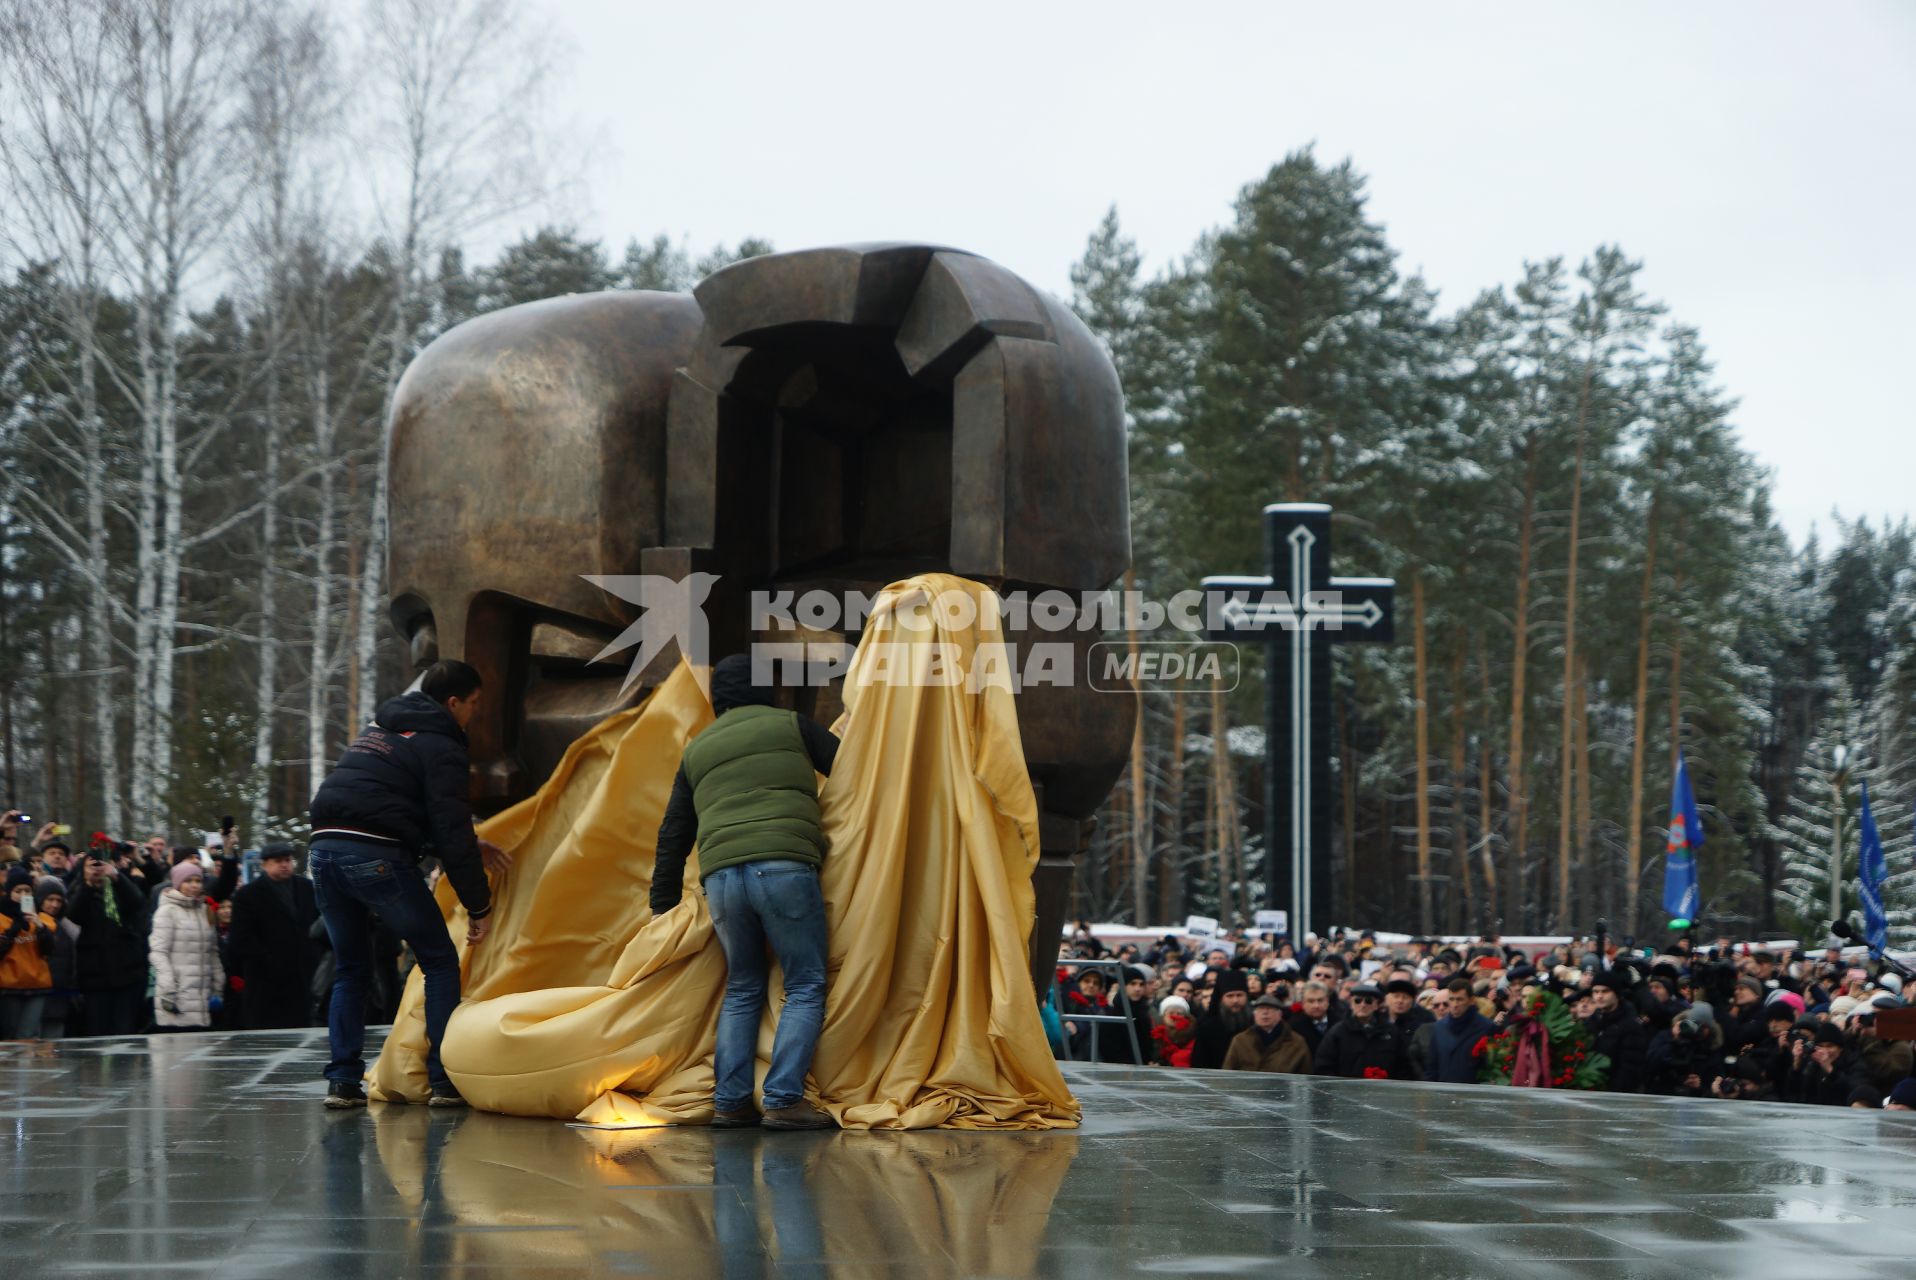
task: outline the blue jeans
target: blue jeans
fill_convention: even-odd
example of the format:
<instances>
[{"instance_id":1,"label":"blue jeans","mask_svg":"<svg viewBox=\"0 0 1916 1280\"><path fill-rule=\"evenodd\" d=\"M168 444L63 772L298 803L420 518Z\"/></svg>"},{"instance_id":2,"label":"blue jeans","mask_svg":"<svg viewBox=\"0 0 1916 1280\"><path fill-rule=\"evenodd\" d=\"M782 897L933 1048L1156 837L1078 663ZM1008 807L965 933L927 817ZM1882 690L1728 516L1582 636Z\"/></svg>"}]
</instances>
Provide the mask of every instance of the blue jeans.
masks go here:
<instances>
[{"instance_id":1,"label":"blue jeans","mask_svg":"<svg viewBox=\"0 0 1916 1280\"><path fill-rule=\"evenodd\" d=\"M371 969L371 913L375 911L383 922L410 945L424 977L425 1017L429 1046L426 1069L432 1086L450 1085L440 1063L440 1048L447 1023L461 996L457 952L440 911L415 864L393 846L324 836L311 845L310 867L318 905L335 953L336 970L329 1008L330 1059L324 1074L330 1082L359 1084L364 1075L364 1006Z\"/></svg>"},{"instance_id":2,"label":"blue jeans","mask_svg":"<svg viewBox=\"0 0 1916 1280\"><path fill-rule=\"evenodd\" d=\"M822 1027L825 1001L826 941L825 911L816 867L796 860L773 859L722 866L702 881L708 906L729 970L717 1027L715 1051L715 1107L722 1112L748 1109L753 1095L755 1050L767 983L767 944L780 963L786 999L776 1029L771 1067L764 1084L763 1105L768 1112L803 1101L805 1081Z\"/></svg>"}]
</instances>

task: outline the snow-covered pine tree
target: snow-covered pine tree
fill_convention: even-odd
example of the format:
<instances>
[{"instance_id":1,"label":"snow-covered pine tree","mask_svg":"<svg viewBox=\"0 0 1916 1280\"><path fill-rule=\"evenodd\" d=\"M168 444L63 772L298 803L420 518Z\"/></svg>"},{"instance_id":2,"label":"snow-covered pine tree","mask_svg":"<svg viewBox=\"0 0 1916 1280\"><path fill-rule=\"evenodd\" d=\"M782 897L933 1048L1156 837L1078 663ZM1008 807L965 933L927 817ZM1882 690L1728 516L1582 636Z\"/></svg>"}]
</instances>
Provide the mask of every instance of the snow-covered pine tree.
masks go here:
<instances>
[{"instance_id":1,"label":"snow-covered pine tree","mask_svg":"<svg viewBox=\"0 0 1916 1280\"><path fill-rule=\"evenodd\" d=\"M1779 922L1806 942L1826 938L1830 919L1850 917L1861 907L1856 883L1861 782L1881 773L1876 767L1864 710L1844 683L1830 700L1795 776L1787 809L1773 831L1780 851L1778 880L1773 889ZM1889 798L1879 790L1871 799L1881 828L1883 802ZM1840 856L1839 884L1832 891L1831 867Z\"/></svg>"}]
</instances>

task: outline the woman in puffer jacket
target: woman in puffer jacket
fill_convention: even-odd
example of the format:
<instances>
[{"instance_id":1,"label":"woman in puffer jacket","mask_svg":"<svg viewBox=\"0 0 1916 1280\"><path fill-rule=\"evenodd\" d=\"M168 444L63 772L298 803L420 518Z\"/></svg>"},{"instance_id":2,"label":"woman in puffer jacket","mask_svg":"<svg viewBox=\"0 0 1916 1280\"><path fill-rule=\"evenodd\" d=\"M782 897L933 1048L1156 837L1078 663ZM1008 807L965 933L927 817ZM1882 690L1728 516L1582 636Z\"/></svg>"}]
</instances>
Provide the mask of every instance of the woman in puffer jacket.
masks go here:
<instances>
[{"instance_id":1,"label":"woman in puffer jacket","mask_svg":"<svg viewBox=\"0 0 1916 1280\"><path fill-rule=\"evenodd\" d=\"M224 982L218 951L217 931L204 904L202 867L189 860L172 867L170 886L163 891L151 924L149 951L155 982L155 1020L160 1029L205 1028L212 1023L208 1004Z\"/></svg>"}]
</instances>

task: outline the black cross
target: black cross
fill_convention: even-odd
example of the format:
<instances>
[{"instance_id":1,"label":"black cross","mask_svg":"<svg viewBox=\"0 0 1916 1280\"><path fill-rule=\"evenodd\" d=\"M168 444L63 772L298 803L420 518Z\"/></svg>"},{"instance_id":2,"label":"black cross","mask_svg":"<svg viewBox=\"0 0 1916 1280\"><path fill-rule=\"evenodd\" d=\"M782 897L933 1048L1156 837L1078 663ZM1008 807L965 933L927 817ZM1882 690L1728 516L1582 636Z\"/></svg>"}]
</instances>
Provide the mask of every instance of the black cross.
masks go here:
<instances>
[{"instance_id":1,"label":"black cross","mask_svg":"<svg viewBox=\"0 0 1916 1280\"><path fill-rule=\"evenodd\" d=\"M1287 908L1289 936L1298 943L1329 910L1332 799L1330 784L1332 643L1392 641L1394 583L1388 579L1331 577L1330 506L1321 504L1274 504L1264 508L1267 577L1205 577L1206 628L1209 639L1262 643L1266 649L1265 897L1268 908Z\"/></svg>"}]
</instances>

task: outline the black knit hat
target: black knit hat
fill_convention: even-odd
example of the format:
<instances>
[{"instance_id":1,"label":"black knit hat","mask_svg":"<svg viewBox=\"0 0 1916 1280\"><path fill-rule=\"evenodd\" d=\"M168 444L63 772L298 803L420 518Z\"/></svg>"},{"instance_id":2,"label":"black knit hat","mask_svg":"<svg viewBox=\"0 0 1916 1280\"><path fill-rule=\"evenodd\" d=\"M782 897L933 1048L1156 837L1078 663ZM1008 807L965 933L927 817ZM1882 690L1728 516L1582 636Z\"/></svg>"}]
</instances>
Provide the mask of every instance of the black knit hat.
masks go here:
<instances>
[{"instance_id":1,"label":"black knit hat","mask_svg":"<svg viewBox=\"0 0 1916 1280\"><path fill-rule=\"evenodd\" d=\"M1234 969L1226 969L1219 972L1213 989L1219 996L1234 991L1248 993L1248 982L1246 973L1242 970Z\"/></svg>"},{"instance_id":2,"label":"black knit hat","mask_svg":"<svg viewBox=\"0 0 1916 1280\"><path fill-rule=\"evenodd\" d=\"M1628 972L1612 969L1599 972L1593 980L1593 987L1607 987L1620 994L1627 994L1634 985L1632 977Z\"/></svg>"},{"instance_id":3,"label":"black knit hat","mask_svg":"<svg viewBox=\"0 0 1916 1280\"><path fill-rule=\"evenodd\" d=\"M1830 1044L1840 1046L1846 1046L1848 1042L1846 1036L1840 1028L1830 1023L1819 1023L1814 1034L1814 1044L1819 1045Z\"/></svg>"}]
</instances>

